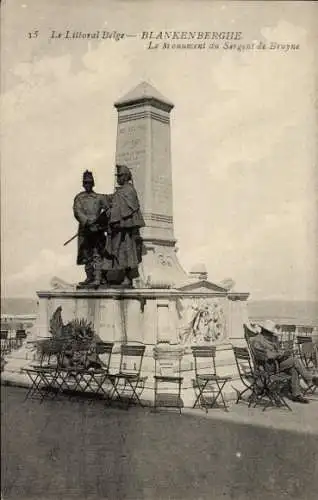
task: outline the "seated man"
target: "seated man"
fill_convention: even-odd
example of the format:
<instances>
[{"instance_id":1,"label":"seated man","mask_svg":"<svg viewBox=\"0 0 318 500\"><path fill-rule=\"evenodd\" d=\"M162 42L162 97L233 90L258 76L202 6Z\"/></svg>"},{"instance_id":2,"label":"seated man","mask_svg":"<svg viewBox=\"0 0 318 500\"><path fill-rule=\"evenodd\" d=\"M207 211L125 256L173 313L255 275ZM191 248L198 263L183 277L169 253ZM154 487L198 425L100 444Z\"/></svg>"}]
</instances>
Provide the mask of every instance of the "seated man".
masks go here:
<instances>
[{"instance_id":1,"label":"seated man","mask_svg":"<svg viewBox=\"0 0 318 500\"><path fill-rule=\"evenodd\" d=\"M260 361L278 361L279 371L287 373L291 375L291 400L301 403L309 403L308 399L304 398L301 393L299 375L303 378L308 385L318 385L318 377L313 375L306 369L301 361L293 355L291 351L280 349L275 323L268 319L261 328L261 330L256 336L251 338L250 342L255 356Z\"/></svg>"}]
</instances>

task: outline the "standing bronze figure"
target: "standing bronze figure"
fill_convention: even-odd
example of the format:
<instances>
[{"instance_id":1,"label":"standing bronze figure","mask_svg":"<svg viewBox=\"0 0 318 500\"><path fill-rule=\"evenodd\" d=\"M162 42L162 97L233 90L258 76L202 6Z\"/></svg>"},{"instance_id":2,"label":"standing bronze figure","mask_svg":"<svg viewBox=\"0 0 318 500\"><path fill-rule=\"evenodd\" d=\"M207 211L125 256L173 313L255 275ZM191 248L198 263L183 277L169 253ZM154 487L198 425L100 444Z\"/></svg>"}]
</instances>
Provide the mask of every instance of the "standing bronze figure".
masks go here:
<instances>
[{"instance_id":1,"label":"standing bronze figure","mask_svg":"<svg viewBox=\"0 0 318 500\"><path fill-rule=\"evenodd\" d=\"M144 227L145 223L140 208L138 196L132 181L133 181L130 169L124 165L116 165L117 186L114 193L111 198L111 206L109 212L109 217L108 234L106 248L106 254L112 258L104 259L104 266L109 284L119 284L124 287L132 287L132 279L139 277L138 266L142 259L142 239L140 233L140 228Z\"/></svg>"},{"instance_id":2,"label":"standing bronze figure","mask_svg":"<svg viewBox=\"0 0 318 500\"><path fill-rule=\"evenodd\" d=\"M79 223L78 236L78 244L77 265L85 265L86 280L80 283L77 287L86 288L96 288L101 284L102 258L104 254L106 241L105 230L107 230L107 219L110 207L111 196L96 193L93 189L94 185L94 180L92 172L86 170L83 175L83 184L84 190L75 196L73 207L74 216Z\"/></svg>"}]
</instances>

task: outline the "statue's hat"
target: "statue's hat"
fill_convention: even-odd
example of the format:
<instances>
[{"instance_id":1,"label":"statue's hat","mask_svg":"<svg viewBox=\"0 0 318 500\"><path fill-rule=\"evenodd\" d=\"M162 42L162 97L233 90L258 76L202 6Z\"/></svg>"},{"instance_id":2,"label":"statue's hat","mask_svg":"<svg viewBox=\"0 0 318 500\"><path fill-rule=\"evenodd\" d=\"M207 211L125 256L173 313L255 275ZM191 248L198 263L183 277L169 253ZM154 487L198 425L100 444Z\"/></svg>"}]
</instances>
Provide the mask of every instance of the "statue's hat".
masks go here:
<instances>
[{"instance_id":1,"label":"statue's hat","mask_svg":"<svg viewBox=\"0 0 318 500\"><path fill-rule=\"evenodd\" d=\"M116 165L116 171L117 169L116 176L122 175L126 175L128 179L128 180L132 179L132 175L130 169L125 165Z\"/></svg>"},{"instance_id":2,"label":"statue's hat","mask_svg":"<svg viewBox=\"0 0 318 500\"><path fill-rule=\"evenodd\" d=\"M91 171L86 170L83 174L83 182L86 181L90 181L94 183L94 179L93 175Z\"/></svg>"}]
</instances>

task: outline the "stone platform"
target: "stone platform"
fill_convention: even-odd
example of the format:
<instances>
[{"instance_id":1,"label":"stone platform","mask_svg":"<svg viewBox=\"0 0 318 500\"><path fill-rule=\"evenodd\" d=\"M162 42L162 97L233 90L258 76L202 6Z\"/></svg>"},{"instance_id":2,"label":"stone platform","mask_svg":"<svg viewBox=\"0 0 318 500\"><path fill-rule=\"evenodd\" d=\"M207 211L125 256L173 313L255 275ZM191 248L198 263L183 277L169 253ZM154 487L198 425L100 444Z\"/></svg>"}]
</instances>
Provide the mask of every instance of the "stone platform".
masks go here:
<instances>
[{"instance_id":1,"label":"stone platform","mask_svg":"<svg viewBox=\"0 0 318 500\"><path fill-rule=\"evenodd\" d=\"M232 385L239 386L232 345L242 344L244 340L243 324L246 319L246 301L248 294L228 292L206 281L188 284L178 289L163 289L143 288L137 289L71 290L50 290L37 292L39 301L37 321L34 328L33 338L37 339L50 336L50 319L58 307L62 307L62 318L64 324L74 319L85 319L93 324L95 331L103 341L114 342L114 346L110 371L117 371L119 364L119 348L122 343L131 342L140 342L146 345L142 374L149 376L143 396L145 400L153 401L154 347L163 343L169 346L181 347L184 353L181 364L181 375L183 379L182 396L185 406L192 406L194 397L193 383L194 375L194 366L191 345L215 345L217 370L220 375L231 375L234 381L225 388L229 398L235 395ZM10 381L17 379L22 383L21 367L28 365L33 358L30 347L24 345L20 350L11 354L2 377Z\"/></svg>"}]
</instances>

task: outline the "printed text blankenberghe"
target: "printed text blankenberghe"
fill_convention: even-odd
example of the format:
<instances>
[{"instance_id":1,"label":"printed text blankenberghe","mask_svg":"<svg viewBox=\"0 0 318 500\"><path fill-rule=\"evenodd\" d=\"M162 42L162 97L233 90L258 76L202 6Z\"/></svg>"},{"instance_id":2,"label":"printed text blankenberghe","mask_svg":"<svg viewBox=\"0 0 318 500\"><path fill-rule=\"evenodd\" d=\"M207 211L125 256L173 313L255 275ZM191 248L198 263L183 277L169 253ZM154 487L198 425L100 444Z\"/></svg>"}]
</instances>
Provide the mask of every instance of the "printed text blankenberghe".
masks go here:
<instances>
[{"instance_id":1,"label":"printed text blankenberghe","mask_svg":"<svg viewBox=\"0 0 318 500\"><path fill-rule=\"evenodd\" d=\"M222 31L218 32L212 31L143 31L141 34L141 39L150 40L210 40L240 40L244 38L242 32L230 32Z\"/></svg>"}]
</instances>

